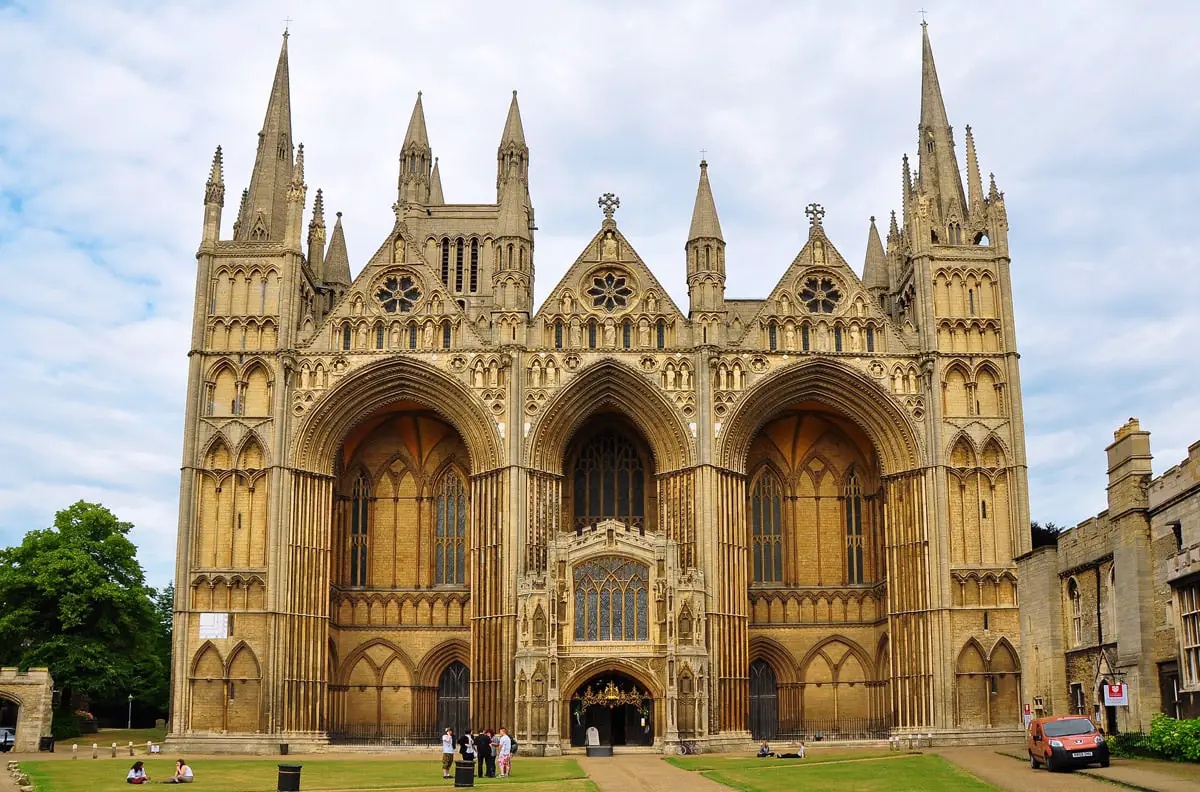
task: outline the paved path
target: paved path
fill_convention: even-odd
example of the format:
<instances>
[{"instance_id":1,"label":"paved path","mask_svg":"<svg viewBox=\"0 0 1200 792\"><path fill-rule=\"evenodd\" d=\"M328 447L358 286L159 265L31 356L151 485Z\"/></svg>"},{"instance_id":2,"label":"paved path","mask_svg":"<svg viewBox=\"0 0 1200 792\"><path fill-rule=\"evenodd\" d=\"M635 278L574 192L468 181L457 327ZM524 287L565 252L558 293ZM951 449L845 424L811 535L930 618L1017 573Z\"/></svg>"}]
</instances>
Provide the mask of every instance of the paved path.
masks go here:
<instances>
[{"instance_id":1,"label":"paved path","mask_svg":"<svg viewBox=\"0 0 1200 792\"><path fill-rule=\"evenodd\" d=\"M1003 790L1014 792L1027 792L1035 789L1039 792L1075 792L1112 792L1114 786L1104 781L1112 781L1138 789L1156 792L1200 792L1200 782L1155 770L1152 764L1126 759L1114 758L1109 768L1089 767L1069 773L1049 773L1044 768L1036 771L1029 768L1023 746L1005 746L999 749L1003 755L993 746L936 749L932 751Z\"/></svg>"},{"instance_id":2,"label":"paved path","mask_svg":"<svg viewBox=\"0 0 1200 792\"><path fill-rule=\"evenodd\" d=\"M1200 792L1200 772L1193 780L1158 770L1153 762L1113 757L1109 768L1102 768L1091 766L1076 772L1125 784L1136 788L1152 790L1156 792ZM1007 754L1025 761L1026 754L1023 748L1011 749L1002 749Z\"/></svg>"},{"instance_id":3,"label":"paved path","mask_svg":"<svg viewBox=\"0 0 1200 792\"><path fill-rule=\"evenodd\" d=\"M705 792L730 792L728 787L703 777L700 773L685 771L670 764L657 755L626 755L610 757L576 757L580 765L602 792Z\"/></svg>"}]
</instances>

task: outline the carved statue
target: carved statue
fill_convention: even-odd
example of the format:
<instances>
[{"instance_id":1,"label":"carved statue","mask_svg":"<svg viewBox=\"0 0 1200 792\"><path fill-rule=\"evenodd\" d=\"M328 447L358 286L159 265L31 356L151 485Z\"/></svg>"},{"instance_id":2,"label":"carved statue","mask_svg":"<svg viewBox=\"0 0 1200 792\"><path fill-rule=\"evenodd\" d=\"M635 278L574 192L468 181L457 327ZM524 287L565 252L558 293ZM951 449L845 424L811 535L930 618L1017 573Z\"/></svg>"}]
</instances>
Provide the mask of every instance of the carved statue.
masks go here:
<instances>
[{"instance_id":1,"label":"carved statue","mask_svg":"<svg viewBox=\"0 0 1200 792\"><path fill-rule=\"evenodd\" d=\"M393 326L390 335L390 346L397 349L400 345L400 331L398 326Z\"/></svg>"},{"instance_id":2,"label":"carved statue","mask_svg":"<svg viewBox=\"0 0 1200 792\"><path fill-rule=\"evenodd\" d=\"M423 337L424 348L433 348L433 324L428 323L424 326Z\"/></svg>"},{"instance_id":3,"label":"carved statue","mask_svg":"<svg viewBox=\"0 0 1200 792\"><path fill-rule=\"evenodd\" d=\"M819 240L814 241L813 254L814 264L821 265L825 264L825 254L823 242Z\"/></svg>"},{"instance_id":4,"label":"carved statue","mask_svg":"<svg viewBox=\"0 0 1200 792\"><path fill-rule=\"evenodd\" d=\"M785 348L789 350L795 350L795 328L790 324L785 327Z\"/></svg>"},{"instance_id":5,"label":"carved statue","mask_svg":"<svg viewBox=\"0 0 1200 792\"><path fill-rule=\"evenodd\" d=\"M605 235L602 240L601 249L601 260L614 261L618 259L617 243L614 232L610 230L605 233Z\"/></svg>"},{"instance_id":6,"label":"carved statue","mask_svg":"<svg viewBox=\"0 0 1200 792\"><path fill-rule=\"evenodd\" d=\"M569 333L569 342L571 347L578 347L580 344L580 326L575 322L571 323Z\"/></svg>"},{"instance_id":7,"label":"carved statue","mask_svg":"<svg viewBox=\"0 0 1200 792\"><path fill-rule=\"evenodd\" d=\"M650 344L650 329L649 324L643 321L639 326L639 345L643 347L648 347Z\"/></svg>"},{"instance_id":8,"label":"carved statue","mask_svg":"<svg viewBox=\"0 0 1200 792\"><path fill-rule=\"evenodd\" d=\"M394 241L393 254L393 261L396 263L403 263L405 259L405 243L403 237L398 236Z\"/></svg>"},{"instance_id":9,"label":"carved statue","mask_svg":"<svg viewBox=\"0 0 1200 792\"><path fill-rule=\"evenodd\" d=\"M615 327L612 321L610 320L605 324L604 331L604 344L608 347L615 347L616 343L616 334Z\"/></svg>"},{"instance_id":10,"label":"carved statue","mask_svg":"<svg viewBox=\"0 0 1200 792\"><path fill-rule=\"evenodd\" d=\"M484 371L482 362L477 362L477 363L473 371L472 383L474 387L479 388L484 387Z\"/></svg>"},{"instance_id":11,"label":"carved statue","mask_svg":"<svg viewBox=\"0 0 1200 792\"><path fill-rule=\"evenodd\" d=\"M651 313L655 312L657 308L656 299L653 293L647 295L645 302L646 302L646 308L647 312Z\"/></svg>"},{"instance_id":12,"label":"carved statue","mask_svg":"<svg viewBox=\"0 0 1200 792\"><path fill-rule=\"evenodd\" d=\"M360 325L358 329L358 348L363 349L367 348L367 330L364 325Z\"/></svg>"}]
</instances>

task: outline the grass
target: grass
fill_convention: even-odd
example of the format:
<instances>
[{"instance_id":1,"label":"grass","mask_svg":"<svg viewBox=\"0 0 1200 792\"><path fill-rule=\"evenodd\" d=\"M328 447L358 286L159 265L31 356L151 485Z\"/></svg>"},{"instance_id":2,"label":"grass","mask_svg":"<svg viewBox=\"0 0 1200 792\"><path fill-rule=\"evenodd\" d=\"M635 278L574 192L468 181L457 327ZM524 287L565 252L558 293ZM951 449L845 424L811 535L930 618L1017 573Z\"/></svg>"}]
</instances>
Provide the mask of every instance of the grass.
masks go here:
<instances>
[{"instance_id":1,"label":"grass","mask_svg":"<svg viewBox=\"0 0 1200 792\"><path fill-rule=\"evenodd\" d=\"M441 778L440 755L430 754L428 758L395 760L296 760L302 765L301 786L307 792L321 790L410 790L447 787L452 783ZM115 760L95 761L58 760L21 762L21 767L33 781L37 792L113 792L130 789L124 779L132 761ZM277 765L286 761L286 757L270 759L210 759L192 764L197 783L188 789L202 788L208 792L276 792ZM514 760L515 776L509 779L476 779L479 788L495 787L496 792L551 791L584 792L595 788L574 759L518 759ZM155 781L173 774L173 758L144 760L147 773Z\"/></svg>"},{"instance_id":2,"label":"grass","mask_svg":"<svg viewBox=\"0 0 1200 792\"><path fill-rule=\"evenodd\" d=\"M796 764L780 767L781 761L768 766L737 767L702 771L705 777L742 792L793 792L800 789L810 792L920 792L933 789L943 792L996 792L994 787L961 770L941 757L933 755L907 755L869 761L828 761L823 763L807 764L808 760L796 760Z\"/></svg>"},{"instance_id":3,"label":"grass","mask_svg":"<svg viewBox=\"0 0 1200 792\"><path fill-rule=\"evenodd\" d=\"M801 762L808 765L839 761L873 759L896 756L895 752L858 749L826 751L814 751L810 749L806 753L806 758L802 760L761 759L753 757L710 754L695 756L671 756L666 758L667 762L682 769L690 771L716 771L745 770L787 767L789 762ZM783 747L782 751L792 750Z\"/></svg>"},{"instance_id":4,"label":"grass","mask_svg":"<svg viewBox=\"0 0 1200 792\"><path fill-rule=\"evenodd\" d=\"M161 743L166 735L166 729L104 729L95 734L87 734L76 738L72 738L56 741L56 752L65 750L69 752L73 744L78 744L80 753L89 755L93 743L98 744L102 750L116 741L119 748L126 748L129 741L133 741L136 747L140 746L143 754L145 750L145 744L149 739L155 743Z\"/></svg>"}]
</instances>

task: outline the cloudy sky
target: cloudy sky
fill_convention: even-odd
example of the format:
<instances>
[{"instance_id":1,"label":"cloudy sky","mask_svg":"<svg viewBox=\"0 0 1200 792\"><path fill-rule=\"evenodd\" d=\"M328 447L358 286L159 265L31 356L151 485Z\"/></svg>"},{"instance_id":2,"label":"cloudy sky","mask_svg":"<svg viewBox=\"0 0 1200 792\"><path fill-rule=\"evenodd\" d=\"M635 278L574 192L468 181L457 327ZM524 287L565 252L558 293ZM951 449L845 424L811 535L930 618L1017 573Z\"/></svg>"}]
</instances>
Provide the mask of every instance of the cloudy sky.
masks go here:
<instances>
[{"instance_id":1,"label":"cloudy sky","mask_svg":"<svg viewBox=\"0 0 1200 792\"><path fill-rule=\"evenodd\" d=\"M764 296L805 239L804 205L824 203L827 230L848 261L862 262L869 218L899 207L901 154L912 152L919 107L920 23L916 2L429 2L57 2L0 0L0 336L0 369L7 375L0 408L0 543L13 543L79 497L102 502L133 523L151 583L164 584L172 575L187 351L204 182L214 146L224 145L228 194L225 235L248 177L285 20L289 16L294 138L305 143L309 195L323 187L329 210L342 210L354 269L379 245L391 224L398 152L417 90L423 90L430 137L450 203L494 200L495 151L512 88L520 91L538 222L538 296L543 298L599 225L596 195L610 190L620 195L619 225L681 305L686 303L683 254L701 149L706 149L729 257L729 296ZM1034 519L1072 524L1104 508L1104 448L1118 425L1134 414L1153 432L1156 472L1180 461L1200 434L1200 274L1195 215L1200 206L1200 50L1185 32L1200 28L1200 3L1081 2L972 4L925 0L943 91L961 145L963 125L973 125L984 172L993 171L1007 196Z\"/></svg>"}]
</instances>

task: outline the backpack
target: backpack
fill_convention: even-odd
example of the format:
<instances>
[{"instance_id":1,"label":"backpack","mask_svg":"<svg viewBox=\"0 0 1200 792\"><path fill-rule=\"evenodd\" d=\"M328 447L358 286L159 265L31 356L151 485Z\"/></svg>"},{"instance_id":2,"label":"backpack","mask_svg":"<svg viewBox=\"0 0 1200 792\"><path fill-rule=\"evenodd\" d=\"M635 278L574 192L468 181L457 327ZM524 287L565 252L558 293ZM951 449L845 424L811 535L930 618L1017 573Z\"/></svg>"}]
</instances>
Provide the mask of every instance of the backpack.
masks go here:
<instances>
[{"instance_id":1,"label":"backpack","mask_svg":"<svg viewBox=\"0 0 1200 792\"><path fill-rule=\"evenodd\" d=\"M514 755L518 753L518 744L516 738L511 738L510 752Z\"/></svg>"}]
</instances>

